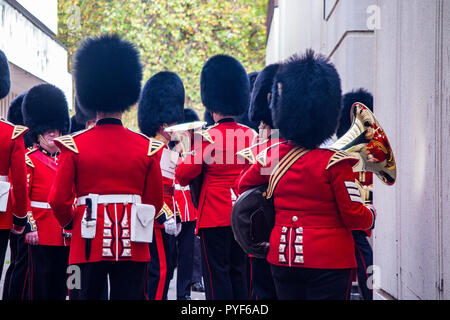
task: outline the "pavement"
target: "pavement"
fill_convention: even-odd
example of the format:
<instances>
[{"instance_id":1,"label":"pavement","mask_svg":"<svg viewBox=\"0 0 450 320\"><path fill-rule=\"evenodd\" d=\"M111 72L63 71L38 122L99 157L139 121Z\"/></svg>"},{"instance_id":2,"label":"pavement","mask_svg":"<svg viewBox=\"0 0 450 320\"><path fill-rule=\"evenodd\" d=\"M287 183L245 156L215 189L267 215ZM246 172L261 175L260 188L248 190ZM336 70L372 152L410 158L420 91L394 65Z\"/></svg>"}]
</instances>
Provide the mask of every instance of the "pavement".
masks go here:
<instances>
[{"instance_id":1,"label":"pavement","mask_svg":"<svg viewBox=\"0 0 450 320\"><path fill-rule=\"evenodd\" d=\"M1 277L0 286L0 300L2 300L3 290L4 279L5 275L10 263L10 255L9 246L6 254L5 261L3 269L3 273ZM175 270L173 279L172 280L169 285L168 298L168 300L176 300L176 282L177 270ZM205 294L200 292L191 292L191 299L194 300L205 300Z\"/></svg>"}]
</instances>

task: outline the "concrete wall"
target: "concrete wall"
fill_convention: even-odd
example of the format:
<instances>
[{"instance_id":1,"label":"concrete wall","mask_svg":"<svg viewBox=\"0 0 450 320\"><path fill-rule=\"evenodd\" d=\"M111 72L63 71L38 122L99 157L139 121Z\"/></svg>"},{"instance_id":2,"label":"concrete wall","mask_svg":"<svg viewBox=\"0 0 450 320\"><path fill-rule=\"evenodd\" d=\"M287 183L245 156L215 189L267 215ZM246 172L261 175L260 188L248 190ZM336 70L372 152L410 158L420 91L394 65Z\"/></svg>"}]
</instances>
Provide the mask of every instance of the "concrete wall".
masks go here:
<instances>
[{"instance_id":1,"label":"concrete wall","mask_svg":"<svg viewBox=\"0 0 450 320\"><path fill-rule=\"evenodd\" d=\"M37 18L45 25L55 34L57 34L58 28L58 0L17 0L21 5Z\"/></svg>"},{"instance_id":2,"label":"concrete wall","mask_svg":"<svg viewBox=\"0 0 450 320\"><path fill-rule=\"evenodd\" d=\"M374 250L374 262L377 267L374 277L380 288L376 292L376 298L419 299L450 299L449 281L450 277L450 248L446 244L450 243L450 173L450 72L450 0L444 0L279 0L279 32L269 36L267 52L279 51L279 62L293 53L312 48L331 58L340 73L344 92L359 87L365 87L374 93L376 115L387 133L394 151L398 167L398 181L393 187L385 186L376 178L374 200L379 213L373 238ZM268 56L268 63L276 62L272 56Z\"/></svg>"},{"instance_id":3,"label":"concrete wall","mask_svg":"<svg viewBox=\"0 0 450 320\"><path fill-rule=\"evenodd\" d=\"M398 163L398 180L394 188L386 188L377 181L375 185L375 203L380 213L374 237L375 261L381 268L381 296L384 292L401 299L449 299L448 280L448 265L450 256L445 244L449 243L449 205L450 167L448 144L450 136L449 115L450 106L449 83L450 44L449 39L450 2L446 0L379 0L382 25L376 32L376 54L375 93L377 115L388 133Z\"/></svg>"},{"instance_id":4,"label":"concrete wall","mask_svg":"<svg viewBox=\"0 0 450 320\"><path fill-rule=\"evenodd\" d=\"M33 84L40 82L50 83L60 88L65 94L70 106L72 101L72 79L67 70L68 66L68 57L66 48L54 39L40 29L30 21L20 12L3 0L0 0L0 49L4 51L10 63L18 70L30 77L34 77L36 81L32 81L28 82L19 78L13 79L11 91L12 95L17 95L30 88L28 83Z\"/></svg>"}]
</instances>

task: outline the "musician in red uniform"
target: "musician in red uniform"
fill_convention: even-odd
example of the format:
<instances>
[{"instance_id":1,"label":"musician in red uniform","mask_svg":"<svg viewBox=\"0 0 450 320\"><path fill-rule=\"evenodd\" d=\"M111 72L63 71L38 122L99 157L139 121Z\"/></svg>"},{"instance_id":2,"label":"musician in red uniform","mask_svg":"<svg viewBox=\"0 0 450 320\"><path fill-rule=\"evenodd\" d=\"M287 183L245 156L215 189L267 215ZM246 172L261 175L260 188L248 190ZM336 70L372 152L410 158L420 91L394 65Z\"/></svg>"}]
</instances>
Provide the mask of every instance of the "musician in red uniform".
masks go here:
<instances>
[{"instance_id":1,"label":"musician in red uniform","mask_svg":"<svg viewBox=\"0 0 450 320\"><path fill-rule=\"evenodd\" d=\"M356 266L353 240L351 230L364 230L372 228L374 223L374 212L363 205L354 177L352 166L358 161L345 153L317 148L327 139L333 135L337 124L341 101L341 92L340 79L335 67L322 56L308 50L305 55L293 57L279 67L273 86L271 107L273 123L287 141L270 147L261 159L264 165L258 163L254 165L245 173L240 182L239 192L270 182L267 197L273 197L275 212L275 225L270 236L270 247L267 259L271 266L278 299L348 299L351 285L353 270ZM273 165L281 160L285 166L272 172L281 173L276 175L262 175L260 170Z\"/></svg>"},{"instance_id":2,"label":"musician in red uniform","mask_svg":"<svg viewBox=\"0 0 450 320\"><path fill-rule=\"evenodd\" d=\"M175 192L174 181L175 168L180 154L173 149L174 145L169 134L163 131L166 127L183 121L183 112L185 96L184 86L181 79L174 72L159 72L150 78L145 85L140 98L138 109L138 121L141 132L151 137L152 152L160 165L162 174L164 201L162 209L157 213L154 232L154 239L150 246L150 252L151 258L148 281L148 295L151 300L166 300L170 281L173 276L175 265L174 257L176 248L175 237L180 232L181 224L178 207L174 197Z\"/></svg>"},{"instance_id":3,"label":"musician in red uniform","mask_svg":"<svg viewBox=\"0 0 450 320\"><path fill-rule=\"evenodd\" d=\"M70 300L98 300L102 297L106 280L109 275L110 300L145 299L145 281L150 256L148 243L152 241L153 217L162 208L162 186L159 162L151 153L151 145L148 137L125 128L121 120L122 114L137 102L141 88L142 68L136 48L116 35L104 35L97 38L88 38L77 51L74 62L74 75L78 100L84 108L97 112L97 124L90 129L56 139L61 152L56 179L49 196L49 202L61 226L73 225L69 262L75 273L80 272L80 284L70 289ZM74 210L72 201L74 192L77 199Z\"/></svg>"},{"instance_id":4,"label":"musician in red uniform","mask_svg":"<svg viewBox=\"0 0 450 320\"><path fill-rule=\"evenodd\" d=\"M279 67L279 64L272 64L264 68L257 77L254 84L254 88L252 92L249 110L249 117L251 121L259 123L259 134L258 139L254 145L239 152L238 155L246 159L246 167L241 173L241 178L249 167L259 161L258 154L272 145L283 141L278 135L277 130L271 131L274 129L271 114L269 107L271 96L271 91L274 78ZM273 300L277 299L276 293L272 277L269 263L264 259L256 258L250 255L251 281L251 295L253 299L262 300Z\"/></svg>"},{"instance_id":5,"label":"musician in red uniform","mask_svg":"<svg viewBox=\"0 0 450 320\"><path fill-rule=\"evenodd\" d=\"M175 193L174 198L179 207L182 224L181 232L176 238L176 254L177 276L176 286L177 296L177 300L190 300L192 279L194 264L194 253L195 229L197 217L196 209L193 204L189 186L181 186L175 179ZM195 111L191 109L184 109L184 123L199 121L199 117ZM178 161L181 162L181 157Z\"/></svg>"},{"instance_id":6,"label":"musician in red uniform","mask_svg":"<svg viewBox=\"0 0 450 320\"><path fill-rule=\"evenodd\" d=\"M28 221L32 227L26 235L25 240L29 245L29 274L28 281L29 299L34 300L65 300L68 292L66 287L69 246L69 234L62 229L55 217L47 201L48 195L55 178L59 151L54 143L54 139L70 131L70 120L67 101L63 92L55 86L48 84L43 84L31 88L24 98L22 105L24 123L30 130L30 136L36 144L36 148L26 154L27 173L29 199L28 214Z\"/></svg>"},{"instance_id":7,"label":"musician in red uniform","mask_svg":"<svg viewBox=\"0 0 450 320\"><path fill-rule=\"evenodd\" d=\"M364 300L373 300L373 290L367 286L367 281L369 277L367 270L369 266L373 265L373 250L367 238L371 236L371 230L354 230L352 232L355 245L355 254L357 262L357 273L358 285ZM362 103L366 106L373 112L373 98L372 94L363 88L360 88L344 94L339 124L336 134L338 139L342 137L350 128L352 123L350 122L351 116L351 108L354 103L358 102ZM371 189L373 184L373 172L355 172L355 178L363 189L365 202L372 205L372 193Z\"/></svg>"},{"instance_id":8,"label":"musician in red uniform","mask_svg":"<svg viewBox=\"0 0 450 320\"><path fill-rule=\"evenodd\" d=\"M0 222L0 279L3 270L3 266L10 232L17 234L22 234L26 223L26 211L27 195L26 178L25 151L23 135L28 129L22 126L13 124L2 119L0 121ZM11 82L8 61L4 53L0 49L0 100L9 94Z\"/></svg>"},{"instance_id":9,"label":"musician in red uniform","mask_svg":"<svg viewBox=\"0 0 450 320\"><path fill-rule=\"evenodd\" d=\"M25 288L28 265L28 246L25 242L25 235L30 226L27 224L25 231L21 234L10 233L9 239L10 245L10 264L5 275L2 300L24 300L28 293ZM22 103L26 93L26 92L20 95L13 100L8 110L7 120L14 125L24 126L22 111ZM25 152L28 152L34 146L30 136L29 131L27 131L23 136L25 144ZM12 191L10 195L13 202L15 200Z\"/></svg>"},{"instance_id":10,"label":"musician in red uniform","mask_svg":"<svg viewBox=\"0 0 450 320\"><path fill-rule=\"evenodd\" d=\"M245 70L239 61L230 56L218 55L209 59L204 65L201 75L201 91L202 101L207 110L211 113L216 123L207 129L194 136L193 150L178 167L176 173L176 178L182 186L186 186L197 177L203 173L203 182L199 199L197 229L202 242L203 277L205 284L206 299L212 300L248 299L247 276L247 259L246 255L235 240L231 228L231 211L233 203L236 199L237 179L244 166L244 159L237 159L236 152L250 146L254 138L255 132L251 129L235 122L234 117L242 113L247 109L249 101L249 82Z\"/></svg>"}]
</instances>

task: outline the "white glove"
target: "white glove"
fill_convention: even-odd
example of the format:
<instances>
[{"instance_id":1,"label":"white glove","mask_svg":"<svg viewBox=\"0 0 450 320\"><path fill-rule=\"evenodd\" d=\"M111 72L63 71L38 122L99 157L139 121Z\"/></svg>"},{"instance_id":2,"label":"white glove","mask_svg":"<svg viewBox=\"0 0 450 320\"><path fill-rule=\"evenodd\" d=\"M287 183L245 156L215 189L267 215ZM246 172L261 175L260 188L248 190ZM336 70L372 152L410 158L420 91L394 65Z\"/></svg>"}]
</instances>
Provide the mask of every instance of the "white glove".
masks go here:
<instances>
[{"instance_id":1,"label":"white glove","mask_svg":"<svg viewBox=\"0 0 450 320\"><path fill-rule=\"evenodd\" d=\"M177 223L176 226L176 231L175 236L178 236L182 229L182 225L181 223Z\"/></svg>"},{"instance_id":2,"label":"white glove","mask_svg":"<svg viewBox=\"0 0 450 320\"><path fill-rule=\"evenodd\" d=\"M176 223L174 218L170 218L164 222L165 232L170 235L175 235L177 230L177 228Z\"/></svg>"}]
</instances>

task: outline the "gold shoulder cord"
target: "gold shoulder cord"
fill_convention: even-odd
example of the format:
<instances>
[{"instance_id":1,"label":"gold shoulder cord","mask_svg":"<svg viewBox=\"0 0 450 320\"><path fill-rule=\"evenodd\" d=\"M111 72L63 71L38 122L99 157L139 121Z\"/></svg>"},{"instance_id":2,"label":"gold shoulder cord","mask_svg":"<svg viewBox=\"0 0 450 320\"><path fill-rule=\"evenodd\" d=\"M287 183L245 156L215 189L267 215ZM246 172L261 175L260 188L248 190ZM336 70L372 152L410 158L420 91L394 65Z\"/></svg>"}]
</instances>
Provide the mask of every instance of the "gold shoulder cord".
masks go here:
<instances>
[{"instance_id":1,"label":"gold shoulder cord","mask_svg":"<svg viewBox=\"0 0 450 320\"><path fill-rule=\"evenodd\" d=\"M296 147L288 152L277 165L272 172L271 176L269 180L269 184L266 197L268 199L272 197L274 190L276 186L280 180L291 166L299 159L308 152L311 151L300 147Z\"/></svg>"}]
</instances>

